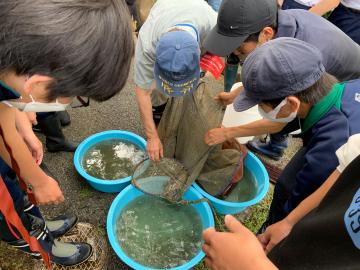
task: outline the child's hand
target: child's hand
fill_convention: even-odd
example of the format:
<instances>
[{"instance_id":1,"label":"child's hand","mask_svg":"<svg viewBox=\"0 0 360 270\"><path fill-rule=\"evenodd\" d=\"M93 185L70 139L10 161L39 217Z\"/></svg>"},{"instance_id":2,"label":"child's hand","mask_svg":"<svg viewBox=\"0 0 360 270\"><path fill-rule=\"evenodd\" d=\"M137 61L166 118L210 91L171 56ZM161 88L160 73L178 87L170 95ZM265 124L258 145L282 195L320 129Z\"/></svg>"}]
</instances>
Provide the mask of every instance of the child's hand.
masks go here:
<instances>
[{"instance_id":1,"label":"child's hand","mask_svg":"<svg viewBox=\"0 0 360 270\"><path fill-rule=\"evenodd\" d=\"M282 220L268 227L264 233L258 236L259 241L260 241L263 246L264 252L269 253L273 248L275 246L280 242L286 237L288 236L292 229L292 225L285 219Z\"/></svg>"},{"instance_id":2,"label":"child's hand","mask_svg":"<svg viewBox=\"0 0 360 270\"><path fill-rule=\"evenodd\" d=\"M36 163L39 165L42 163L44 155L43 146L41 142L36 136L35 134L29 134L28 136L24 137L24 140L30 151Z\"/></svg>"},{"instance_id":3,"label":"child's hand","mask_svg":"<svg viewBox=\"0 0 360 270\"><path fill-rule=\"evenodd\" d=\"M44 181L42 185L36 186L34 186L32 192L34 193L36 201L37 201L38 205L47 205L54 204L56 205L61 203L64 201L64 197L62 192L58 184L53 178L49 177L48 176L48 181Z\"/></svg>"},{"instance_id":4,"label":"child's hand","mask_svg":"<svg viewBox=\"0 0 360 270\"><path fill-rule=\"evenodd\" d=\"M27 116L29 120L32 125L36 125L38 124L37 120L37 116L36 113L32 112L26 112Z\"/></svg>"},{"instance_id":5,"label":"child's hand","mask_svg":"<svg viewBox=\"0 0 360 270\"><path fill-rule=\"evenodd\" d=\"M229 139L230 139L226 128L220 127L222 128L215 128L210 130L205 134L205 138L204 139L206 144L207 144L210 146L223 143Z\"/></svg>"},{"instance_id":6,"label":"child's hand","mask_svg":"<svg viewBox=\"0 0 360 270\"><path fill-rule=\"evenodd\" d=\"M221 104L225 106L229 105L233 103L237 95L237 94L230 92L222 92L215 96L214 99L215 100L221 103Z\"/></svg>"},{"instance_id":7,"label":"child's hand","mask_svg":"<svg viewBox=\"0 0 360 270\"><path fill-rule=\"evenodd\" d=\"M233 217L229 215L225 217L225 224L230 232L216 232L214 228L207 229L203 233L204 242L203 249L206 255L205 263L212 269L217 270L224 270L241 269L245 270L260 269L264 270L271 269L277 269L267 258L259 242L253 233L246 228L238 221Z\"/></svg>"}]
</instances>

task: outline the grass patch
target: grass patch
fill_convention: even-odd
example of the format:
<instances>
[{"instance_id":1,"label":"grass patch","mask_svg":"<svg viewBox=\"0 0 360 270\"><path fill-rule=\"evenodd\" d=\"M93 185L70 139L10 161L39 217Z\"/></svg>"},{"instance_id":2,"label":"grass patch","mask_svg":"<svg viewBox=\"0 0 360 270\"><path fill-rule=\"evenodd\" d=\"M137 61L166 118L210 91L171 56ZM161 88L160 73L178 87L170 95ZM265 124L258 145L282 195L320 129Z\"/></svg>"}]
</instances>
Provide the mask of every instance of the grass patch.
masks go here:
<instances>
[{"instance_id":1,"label":"grass patch","mask_svg":"<svg viewBox=\"0 0 360 270\"><path fill-rule=\"evenodd\" d=\"M270 186L269 192L268 193L265 197L259 204L255 205L250 208L250 214L244 219L243 224L250 230L254 233L257 233L258 230L266 219L268 214L272 199L273 195L273 186Z\"/></svg>"},{"instance_id":2,"label":"grass patch","mask_svg":"<svg viewBox=\"0 0 360 270\"><path fill-rule=\"evenodd\" d=\"M90 198L93 194L93 192L90 188L86 187L81 189L80 188L79 194L79 198L82 199L86 199Z\"/></svg>"},{"instance_id":3,"label":"grass patch","mask_svg":"<svg viewBox=\"0 0 360 270\"><path fill-rule=\"evenodd\" d=\"M270 186L269 192L261 202L249 208L249 213L245 218L240 215L234 215L238 219L243 219L243 224L250 230L254 233L256 233L266 219L270 206L272 200L273 192L273 186ZM224 216L218 215L219 222L216 222L216 229L221 230L224 226ZM196 270L211 270L202 262L192 269Z\"/></svg>"}]
</instances>

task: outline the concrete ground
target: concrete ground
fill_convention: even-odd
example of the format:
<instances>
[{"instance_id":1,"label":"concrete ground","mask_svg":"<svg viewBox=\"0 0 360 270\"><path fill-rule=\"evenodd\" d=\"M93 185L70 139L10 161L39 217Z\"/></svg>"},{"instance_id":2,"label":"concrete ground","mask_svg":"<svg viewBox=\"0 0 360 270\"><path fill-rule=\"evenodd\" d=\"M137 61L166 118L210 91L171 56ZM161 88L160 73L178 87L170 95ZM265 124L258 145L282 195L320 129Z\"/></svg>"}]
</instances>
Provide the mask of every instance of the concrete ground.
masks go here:
<instances>
[{"instance_id":1,"label":"concrete ground","mask_svg":"<svg viewBox=\"0 0 360 270\"><path fill-rule=\"evenodd\" d=\"M58 206L44 207L42 210L46 217L53 217L65 213L74 213L78 215L80 221L90 223L101 229L105 238L106 222L106 216L111 203L116 195L98 192L90 187L77 173L73 165L73 153L50 153L46 152L44 161L49 168L53 173L58 181L66 199L64 203ZM64 128L64 132L68 138L72 140L81 141L92 134L106 130L115 129L127 130L138 134L145 137L135 99L133 77L131 72L128 82L124 89L116 96L112 99L106 102L101 103L91 102L91 107L69 110L72 121L71 126ZM18 252L9 249L4 244L0 244L0 270L8 269L13 270L37 269L32 260ZM109 270L128 269L118 258L110 248L108 267ZM258 216L261 211L262 218L266 217L267 208L271 200L268 196L264 207L256 207L254 211L258 211L254 216ZM247 214L241 216L242 220L247 219L250 227L262 225L257 220L257 218L249 218ZM211 85L214 87L222 88L222 81L213 81ZM205 269L202 265L196 269ZM39 135L42 140L44 140L43 136ZM254 220L257 221L254 226Z\"/></svg>"},{"instance_id":2,"label":"concrete ground","mask_svg":"<svg viewBox=\"0 0 360 270\"><path fill-rule=\"evenodd\" d=\"M61 205L42 208L44 214L48 217L53 217L65 213L74 213L78 215L80 221L93 224L101 229L105 232L107 212L116 194L110 194L98 192L92 189L77 173L73 165L73 153L47 153L46 151L44 161L59 182L61 188L65 197L65 202ZM101 103L91 101L90 107L86 108L70 109L69 112L71 116L72 122L69 127L63 128L67 138L76 141L81 141L92 134L106 130L115 129L127 130L138 134L144 137L144 132L141 125L134 92L134 85L132 72L129 77L128 83L122 91L115 97L108 101ZM3 244L0 248L0 269L18 270L19 269L32 269L30 260L18 260L22 255L18 256L11 250L7 250ZM112 252L109 262L109 269L127 269ZM43 135L38 136L44 141Z\"/></svg>"}]
</instances>

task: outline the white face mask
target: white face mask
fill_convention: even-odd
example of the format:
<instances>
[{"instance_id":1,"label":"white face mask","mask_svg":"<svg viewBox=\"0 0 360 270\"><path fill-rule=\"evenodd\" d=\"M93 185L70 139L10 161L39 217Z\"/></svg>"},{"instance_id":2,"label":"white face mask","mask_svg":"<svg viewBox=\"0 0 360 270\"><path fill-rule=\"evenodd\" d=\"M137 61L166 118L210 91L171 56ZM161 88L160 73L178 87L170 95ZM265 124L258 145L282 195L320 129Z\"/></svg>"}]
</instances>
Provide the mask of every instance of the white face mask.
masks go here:
<instances>
[{"instance_id":1,"label":"white face mask","mask_svg":"<svg viewBox=\"0 0 360 270\"><path fill-rule=\"evenodd\" d=\"M287 100L285 98L278 106L271 111L267 113L260 107L262 106L258 106L258 110L261 116L264 118L274 122L287 123L292 122L297 116L297 112L292 112L288 117L282 118L277 118L277 116L281 109L283 107L287 104Z\"/></svg>"},{"instance_id":2,"label":"white face mask","mask_svg":"<svg viewBox=\"0 0 360 270\"><path fill-rule=\"evenodd\" d=\"M26 103L19 101L11 100L3 101L3 103L7 104L24 112L48 112L65 111L67 106L70 104L65 104L59 103L57 99L56 98L56 102L49 103L37 102L34 99L31 95L29 95L32 101L30 103Z\"/></svg>"}]
</instances>

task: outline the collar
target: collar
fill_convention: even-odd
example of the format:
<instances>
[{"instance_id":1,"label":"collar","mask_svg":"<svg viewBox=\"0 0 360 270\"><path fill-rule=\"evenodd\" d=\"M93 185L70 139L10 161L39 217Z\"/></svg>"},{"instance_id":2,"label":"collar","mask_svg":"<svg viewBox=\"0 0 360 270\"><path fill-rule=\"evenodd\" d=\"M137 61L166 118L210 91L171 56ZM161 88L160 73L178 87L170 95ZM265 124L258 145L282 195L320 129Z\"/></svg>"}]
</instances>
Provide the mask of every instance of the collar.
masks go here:
<instances>
[{"instance_id":1,"label":"collar","mask_svg":"<svg viewBox=\"0 0 360 270\"><path fill-rule=\"evenodd\" d=\"M292 14L292 10L279 10L278 13L278 28L276 33L275 38L284 37L296 37L298 33L298 24L296 18Z\"/></svg>"},{"instance_id":2,"label":"collar","mask_svg":"<svg viewBox=\"0 0 360 270\"><path fill-rule=\"evenodd\" d=\"M180 29L189 33L195 38L198 43L199 41L199 35L198 31L194 25L186 23L179 23L181 24L177 24L170 28L169 31L172 29L176 28Z\"/></svg>"},{"instance_id":3,"label":"collar","mask_svg":"<svg viewBox=\"0 0 360 270\"><path fill-rule=\"evenodd\" d=\"M345 83L337 83L339 84L335 84L329 94L312 107L309 113L305 119L304 124L302 128L302 133L303 133L309 130L334 106L339 110L341 110L341 101L343 93L345 87Z\"/></svg>"},{"instance_id":4,"label":"collar","mask_svg":"<svg viewBox=\"0 0 360 270\"><path fill-rule=\"evenodd\" d=\"M7 99L15 99L20 98L20 94L14 90L2 81L0 81L0 91L2 92L1 95L7 97Z\"/></svg>"}]
</instances>

